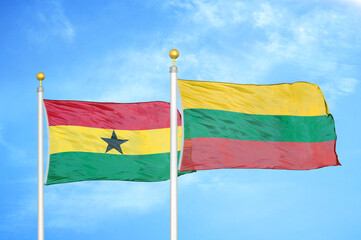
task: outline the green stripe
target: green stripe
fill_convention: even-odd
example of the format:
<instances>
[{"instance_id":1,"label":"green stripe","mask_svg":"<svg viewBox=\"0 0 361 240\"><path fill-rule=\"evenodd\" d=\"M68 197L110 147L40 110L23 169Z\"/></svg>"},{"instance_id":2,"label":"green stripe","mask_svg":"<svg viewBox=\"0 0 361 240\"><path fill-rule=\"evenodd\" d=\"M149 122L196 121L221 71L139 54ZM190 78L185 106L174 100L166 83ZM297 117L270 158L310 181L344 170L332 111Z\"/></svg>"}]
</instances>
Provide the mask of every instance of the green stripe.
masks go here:
<instances>
[{"instance_id":1,"label":"green stripe","mask_svg":"<svg viewBox=\"0 0 361 240\"><path fill-rule=\"evenodd\" d=\"M46 185L89 180L112 180L135 181L141 181L148 182L168 180L170 175L170 153L155 154L147 155L123 155L96 153L79 152L66 152L62 153L51 154L50 159L48 175ZM178 159L180 153L178 151ZM178 174L183 176L183 173Z\"/></svg>"},{"instance_id":2,"label":"green stripe","mask_svg":"<svg viewBox=\"0 0 361 240\"><path fill-rule=\"evenodd\" d=\"M332 115L314 116L295 116L273 115L258 115L239 113L219 110L199 109L184 109L184 139L203 137L224 138L241 140L258 141L298 142L318 142L336 140L336 135L334 125L334 121Z\"/></svg>"}]
</instances>

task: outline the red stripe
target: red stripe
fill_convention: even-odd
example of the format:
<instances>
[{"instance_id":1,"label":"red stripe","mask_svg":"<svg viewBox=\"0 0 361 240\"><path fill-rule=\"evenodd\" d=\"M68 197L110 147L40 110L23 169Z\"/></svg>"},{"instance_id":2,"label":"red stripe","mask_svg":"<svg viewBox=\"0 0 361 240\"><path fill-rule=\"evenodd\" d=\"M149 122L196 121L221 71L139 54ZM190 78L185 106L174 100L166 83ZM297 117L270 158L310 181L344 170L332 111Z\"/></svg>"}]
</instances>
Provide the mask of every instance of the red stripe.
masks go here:
<instances>
[{"instance_id":1,"label":"red stripe","mask_svg":"<svg viewBox=\"0 0 361 240\"><path fill-rule=\"evenodd\" d=\"M214 169L227 168L249 168L272 169L305 170L314 169L323 167L340 165L335 149L335 141L317 142L312 143L298 142L273 142L251 141L237 140L218 138L193 138L184 141L184 150L181 168L181 171L188 171Z\"/></svg>"},{"instance_id":2,"label":"red stripe","mask_svg":"<svg viewBox=\"0 0 361 240\"><path fill-rule=\"evenodd\" d=\"M68 125L89 127L110 129L127 130L141 130L165 128L170 128L170 104L166 102L162 102L126 103L106 103L96 102L74 101L48 100L44 100L46 111L48 116L49 126L62 125ZM178 114L178 126L181 126L181 119L179 111Z\"/></svg>"}]
</instances>

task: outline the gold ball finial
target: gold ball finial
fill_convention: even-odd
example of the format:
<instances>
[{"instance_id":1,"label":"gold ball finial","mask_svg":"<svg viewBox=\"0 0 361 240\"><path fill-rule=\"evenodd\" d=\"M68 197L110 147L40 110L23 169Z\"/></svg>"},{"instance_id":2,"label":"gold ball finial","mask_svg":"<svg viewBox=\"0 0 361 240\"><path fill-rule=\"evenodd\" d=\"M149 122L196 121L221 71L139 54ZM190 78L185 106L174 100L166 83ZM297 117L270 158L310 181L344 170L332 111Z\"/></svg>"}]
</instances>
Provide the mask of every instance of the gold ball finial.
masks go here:
<instances>
[{"instance_id":1,"label":"gold ball finial","mask_svg":"<svg viewBox=\"0 0 361 240\"><path fill-rule=\"evenodd\" d=\"M40 85L41 87L41 83L45 78L45 74L41 72L39 72L36 76L36 78L40 81Z\"/></svg>"},{"instance_id":2,"label":"gold ball finial","mask_svg":"<svg viewBox=\"0 0 361 240\"><path fill-rule=\"evenodd\" d=\"M175 59L178 58L179 54L178 50L174 49L172 49L171 51L170 49L169 55L171 59L172 57L173 61L173 66L175 66Z\"/></svg>"},{"instance_id":3,"label":"gold ball finial","mask_svg":"<svg viewBox=\"0 0 361 240\"><path fill-rule=\"evenodd\" d=\"M174 49L173 49L171 50L170 50L169 54L170 58L174 59L178 58L179 54L178 50Z\"/></svg>"},{"instance_id":4,"label":"gold ball finial","mask_svg":"<svg viewBox=\"0 0 361 240\"><path fill-rule=\"evenodd\" d=\"M41 72L39 72L36 76L36 78L40 81L44 80L45 78L45 74Z\"/></svg>"}]
</instances>

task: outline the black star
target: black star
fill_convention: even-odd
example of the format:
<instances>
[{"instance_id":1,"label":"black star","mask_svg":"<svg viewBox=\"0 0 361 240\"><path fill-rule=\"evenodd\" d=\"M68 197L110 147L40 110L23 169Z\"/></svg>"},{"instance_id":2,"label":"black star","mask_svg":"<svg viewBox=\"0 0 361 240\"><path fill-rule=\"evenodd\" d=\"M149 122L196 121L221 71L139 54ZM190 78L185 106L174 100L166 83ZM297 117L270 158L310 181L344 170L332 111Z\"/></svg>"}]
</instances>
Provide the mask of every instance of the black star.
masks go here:
<instances>
[{"instance_id":1,"label":"black star","mask_svg":"<svg viewBox=\"0 0 361 240\"><path fill-rule=\"evenodd\" d=\"M105 153L113 149L115 149L122 154L123 154L122 150L120 146L120 145L129 140L118 139L116 135L114 129L111 138L102 138L104 141L108 143L108 145Z\"/></svg>"}]
</instances>

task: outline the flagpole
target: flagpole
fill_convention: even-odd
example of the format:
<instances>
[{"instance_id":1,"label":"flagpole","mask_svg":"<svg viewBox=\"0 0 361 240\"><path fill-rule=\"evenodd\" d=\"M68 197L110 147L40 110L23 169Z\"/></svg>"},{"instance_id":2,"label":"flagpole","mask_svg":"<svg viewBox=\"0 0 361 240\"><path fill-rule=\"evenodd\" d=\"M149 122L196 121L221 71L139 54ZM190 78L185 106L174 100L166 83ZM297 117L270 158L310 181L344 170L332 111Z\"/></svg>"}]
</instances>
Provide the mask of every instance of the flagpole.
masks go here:
<instances>
[{"instance_id":1,"label":"flagpole","mask_svg":"<svg viewBox=\"0 0 361 240\"><path fill-rule=\"evenodd\" d=\"M38 240L44 240L44 189L43 178L44 180L43 171L44 156L43 153L43 94L44 90L42 86L41 85L43 79L44 81L45 75L41 72L39 72L36 77L40 81L40 85L37 89L38 97Z\"/></svg>"},{"instance_id":2,"label":"flagpole","mask_svg":"<svg viewBox=\"0 0 361 240\"><path fill-rule=\"evenodd\" d=\"M170 153L170 240L177 240L178 235L177 232L177 178L178 174L177 157L177 77L178 69L175 65L175 59L179 56L179 52L175 49L169 51L169 55L173 60L173 66L170 67L171 94L170 108L170 132L171 130L170 139L171 146Z\"/></svg>"}]
</instances>

